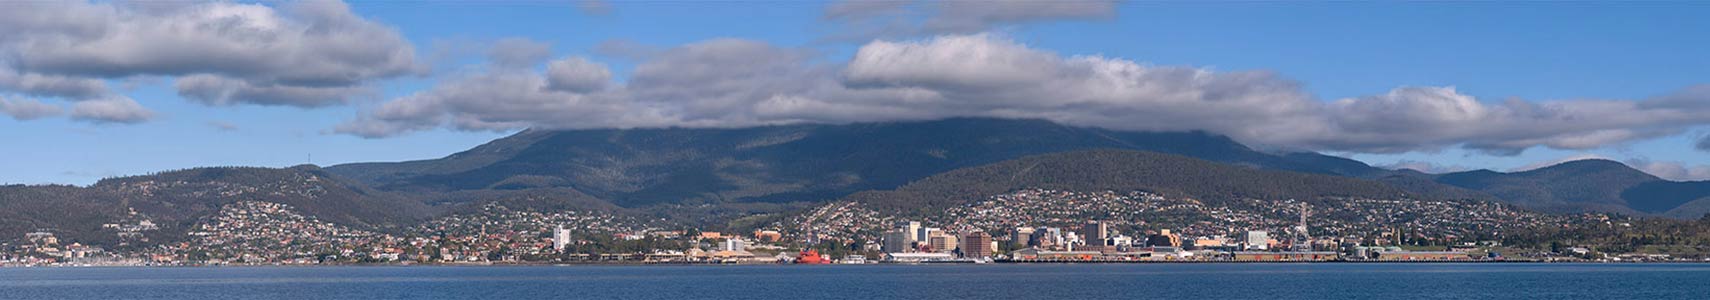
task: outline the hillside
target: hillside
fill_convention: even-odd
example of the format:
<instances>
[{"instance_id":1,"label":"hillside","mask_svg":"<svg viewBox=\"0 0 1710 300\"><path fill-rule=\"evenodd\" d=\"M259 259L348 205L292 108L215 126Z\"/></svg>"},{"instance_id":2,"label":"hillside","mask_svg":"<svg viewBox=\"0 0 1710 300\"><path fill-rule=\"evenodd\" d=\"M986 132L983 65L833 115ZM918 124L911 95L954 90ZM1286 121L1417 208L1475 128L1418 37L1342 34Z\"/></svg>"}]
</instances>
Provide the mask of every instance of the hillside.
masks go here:
<instances>
[{"instance_id":1,"label":"hillside","mask_svg":"<svg viewBox=\"0 0 1710 300\"><path fill-rule=\"evenodd\" d=\"M261 201L292 205L319 219L362 228L391 228L409 225L431 215L432 209L421 202L370 189L340 179L312 165L281 169L238 167L198 168L145 175L105 179L88 187L62 186L0 186L0 234L6 237L16 237L27 231L47 230L72 240L91 242L113 241L115 233L100 226L126 219L146 219L161 225L160 234L155 235L157 240L179 238L184 229L200 219L216 212L224 205L241 201Z\"/></svg>"},{"instance_id":2,"label":"hillside","mask_svg":"<svg viewBox=\"0 0 1710 300\"><path fill-rule=\"evenodd\" d=\"M933 121L828 125L799 125L725 129L603 129L558 131L530 130L440 159L393 163L368 163L331 166L328 171L365 182L382 190L416 193L553 188L572 189L626 207L681 203L826 201L864 190L889 189L942 172L1038 154L1095 149L1125 149L1177 154L1248 167L1361 177L1379 177L1392 173L1357 161L1311 153L1277 155L1256 151L1225 137L1197 132L1131 132L1067 126L1040 120L963 118ZM1473 199L1482 195L1424 180L1407 186L1416 193Z\"/></svg>"},{"instance_id":3,"label":"hillside","mask_svg":"<svg viewBox=\"0 0 1710 300\"><path fill-rule=\"evenodd\" d=\"M1479 170L1436 175L1436 182L1489 193L1508 202L1540 210L1554 212L1573 212L1596 211L1644 215L1657 215L1688 219L1696 219L1710 212L1710 203L1695 202L1710 202L1710 182L1670 182L1632 168L1619 162L1597 159L1568 162L1528 171L1507 173L1484 170Z\"/></svg>"},{"instance_id":4,"label":"hillside","mask_svg":"<svg viewBox=\"0 0 1710 300\"><path fill-rule=\"evenodd\" d=\"M112 234L97 234L100 225L118 219L128 213L117 201L117 196L103 191L63 185L28 186L24 185L0 186L0 242L22 237L25 233L38 230L54 230L57 234L80 241L111 242L116 237Z\"/></svg>"},{"instance_id":5,"label":"hillside","mask_svg":"<svg viewBox=\"0 0 1710 300\"><path fill-rule=\"evenodd\" d=\"M920 180L890 191L871 191L854 194L845 199L869 204L876 209L892 211L932 211L1021 188L1033 188L1081 191L1141 191L1214 200L1247 198L1316 200L1326 197L1362 197L1384 199L1395 199L1409 197L1406 191L1373 181L1318 174L1245 168L1177 155L1127 150L1089 150L1038 155L952 171Z\"/></svg>"}]
</instances>

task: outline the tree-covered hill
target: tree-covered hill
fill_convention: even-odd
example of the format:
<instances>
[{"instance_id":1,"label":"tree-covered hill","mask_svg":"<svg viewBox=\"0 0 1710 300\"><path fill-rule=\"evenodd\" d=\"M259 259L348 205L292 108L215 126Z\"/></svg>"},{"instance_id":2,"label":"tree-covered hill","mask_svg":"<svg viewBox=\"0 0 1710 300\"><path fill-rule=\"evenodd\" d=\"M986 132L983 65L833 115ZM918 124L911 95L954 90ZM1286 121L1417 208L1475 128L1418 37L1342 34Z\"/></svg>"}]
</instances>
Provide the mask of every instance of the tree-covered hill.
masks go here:
<instances>
[{"instance_id":1,"label":"tree-covered hill","mask_svg":"<svg viewBox=\"0 0 1710 300\"><path fill-rule=\"evenodd\" d=\"M1317 199L1325 197L1359 197L1394 199L1410 197L1407 191L1374 181L1328 175L1249 168L1219 163L1184 156L1151 152L1124 150L1088 150L1038 155L952 171L922 179L893 190L864 192L851 195L847 199L870 204L876 209L894 211L935 210L1022 188L1034 188L1088 191L1104 190L1127 191L1147 191L1171 195L1210 199L1256 198L1265 199Z\"/></svg>"}]
</instances>

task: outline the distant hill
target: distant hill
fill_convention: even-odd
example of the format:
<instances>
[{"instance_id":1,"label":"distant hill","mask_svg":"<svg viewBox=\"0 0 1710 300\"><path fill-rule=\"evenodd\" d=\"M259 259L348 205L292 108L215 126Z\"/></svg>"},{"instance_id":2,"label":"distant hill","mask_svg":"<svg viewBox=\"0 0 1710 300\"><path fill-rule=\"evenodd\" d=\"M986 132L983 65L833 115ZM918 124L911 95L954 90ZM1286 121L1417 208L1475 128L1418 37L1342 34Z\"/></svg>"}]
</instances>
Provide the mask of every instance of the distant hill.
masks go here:
<instances>
[{"instance_id":1,"label":"distant hill","mask_svg":"<svg viewBox=\"0 0 1710 300\"><path fill-rule=\"evenodd\" d=\"M116 195L105 191L65 185L28 186L24 185L0 186L0 242L22 237L25 233L40 230L51 230L62 236L85 242L111 241L117 238L112 234L97 234L100 225L123 217L128 212L117 201Z\"/></svg>"},{"instance_id":2,"label":"distant hill","mask_svg":"<svg viewBox=\"0 0 1710 300\"><path fill-rule=\"evenodd\" d=\"M1090 189L1141 189L1206 198L1315 198L1329 195L1496 200L1550 212L1596 211L1695 219L1710 211L1710 182L1668 182L1613 161L1577 161L1525 172L1504 173L1485 170L1440 174L1380 169L1355 160L1307 152L1275 153L1255 150L1225 137L1201 132L1133 132L1069 126L1038 120L960 118L933 121L715 128L528 130L441 159L387 163L359 163L326 167L258 168L238 167L200 168L102 180L91 187L0 185L0 240L15 239L28 230L49 229L76 240L96 241L113 236L99 225L138 213L179 231L230 202L254 200L288 204L316 218L360 228L384 229L407 225L432 217L468 211L494 201L518 209L619 211L696 224L714 224L753 214L775 213L849 197L902 209L935 207L1022 187Z\"/></svg>"},{"instance_id":3,"label":"distant hill","mask_svg":"<svg viewBox=\"0 0 1710 300\"><path fill-rule=\"evenodd\" d=\"M332 166L327 171L366 182L383 190L405 192L440 192L568 188L626 207L679 203L779 202L830 200L862 190L888 189L946 171L1039 154L1092 149L1125 149L1177 154L1247 167L1360 177L1380 177L1393 172L1356 161L1313 153L1277 155L1256 151L1226 137L1199 132L1133 132L1066 126L1046 121L975 118L962 118L933 121L823 125L799 125L725 129L664 128L660 129L529 130L441 159L392 163L367 163ZM1458 197L1489 197L1425 180L1407 186L1417 193Z\"/></svg>"},{"instance_id":4,"label":"distant hill","mask_svg":"<svg viewBox=\"0 0 1710 300\"><path fill-rule=\"evenodd\" d=\"M362 187L359 183L345 181L314 166L301 166L289 168L220 167L191 169L136 176L104 179L88 187L60 186L0 186L0 237L15 237L32 230L48 230L70 239L91 242L113 240L113 232L102 232L100 225L126 217L133 210L162 226L163 237L174 237L203 217L215 213L223 205L246 200L264 201L292 205L308 215L332 222L364 228L387 228L410 225L432 214L431 208L422 202Z\"/></svg>"},{"instance_id":5,"label":"distant hill","mask_svg":"<svg viewBox=\"0 0 1710 300\"><path fill-rule=\"evenodd\" d=\"M1487 170L1479 170L1444 174L1435 176L1436 182L1484 192L1511 203L1550 212L1577 212L1592 211L1613 212L1640 215L1657 215L1688 219L1696 219L1710 212L1710 182L1675 182L1667 181L1614 161L1598 159L1589 159L1566 162L1547 167L1521 172L1504 173Z\"/></svg>"},{"instance_id":6,"label":"distant hill","mask_svg":"<svg viewBox=\"0 0 1710 300\"><path fill-rule=\"evenodd\" d=\"M1246 168L1178 155L1128 150L1089 150L1038 155L956 170L933 176L902 186L894 190L861 192L850 196L845 199L866 203L877 209L896 211L937 210L1022 188L1037 188L1082 191L1145 191L1210 200L1222 200L1242 198L1315 200L1326 197L1362 197L1378 199L1397 199L1410 197L1408 192L1379 182L1338 176L1274 170Z\"/></svg>"}]
</instances>

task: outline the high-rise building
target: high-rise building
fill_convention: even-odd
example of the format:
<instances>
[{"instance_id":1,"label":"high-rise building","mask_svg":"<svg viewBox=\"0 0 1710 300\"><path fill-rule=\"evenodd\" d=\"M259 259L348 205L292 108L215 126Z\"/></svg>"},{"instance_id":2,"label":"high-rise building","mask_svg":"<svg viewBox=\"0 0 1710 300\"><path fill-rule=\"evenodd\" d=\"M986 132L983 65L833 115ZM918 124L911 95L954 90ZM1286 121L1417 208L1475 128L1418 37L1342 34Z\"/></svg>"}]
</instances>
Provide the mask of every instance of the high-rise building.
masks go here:
<instances>
[{"instance_id":1,"label":"high-rise building","mask_svg":"<svg viewBox=\"0 0 1710 300\"><path fill-rule=\"evenodd\" d=\"M1110 235L1108 224L1102 221L1090 221L1083 226L1079 235L1084 243L1085 248L1077 248L1090 251L1114 252L1116 247L1109 241Z\"/></svg>"},{"instance_id":2,"label":"high-rise building","mask_svg":"<svg viewBox=\"0 0 1710 300\"><path fill-rule=\"evenodd\" d=\"M1012 245L1023 247L1035 244L1030 241L1033 237L1034 229L1029 227L1019 227L1014 229L1011 238Z\"/></svg>"},{"instance_id":3,"label":"high-rise building","mask_svg":"<svg viewBox=\"0 0 1710 300\"><path fill-rule=\"evenodd\" d=\"M885 232L882 237L882 245L881 250L886 253L900 253L909 252L913 249L912 245L913 233L900 229Z\"/></svg>"},{"instance_id":4,"label":"high-rise building","mask_svg":"<svg viewBox=\"0 0 1710 300\"><path fill-rule=\"evenodd\" d=\"M1104 246L1105 240L1109 237L1108 224L1102 221L1089 221L1082 227L1078 235L1087 246Z\"/></svg>"},{"instance_id":5,"label":"high-rise building","mask_svg":"<svg viewBox=\"0 0 1710 300\"><path fill-rule=\"evenodd\" d=\"M571 238L570 233L563 225L557 225L553 231L553 248L558 251L562 252L566 250Z\"/></svg>"},{"instance_id":6,"label":"high-rise building","mask_svg":"<svg viewBox=\"0 0 1710 300\"><path fill-rule=\"evenodd\" d=\"M899 229L908 234L906 244L912 244L917 241L921 241L925 240L925 236L920 231L921 227L921 223L916 221L900 221L895 228Z\"/></svg>"},{"instance_id":7,"label":"high-rise building","mask_svg":"<svg viewBox=\"0 0 1710 300\"><path fill-rule=\"evenodd\" d=\"M980 231L976 231L965 236L962 248L963 256L969 258L985 258L990 256L995 250L992 245L992 236L986 232Z\"/></svg>"},{"instance_id":8,"label":"high-rise building","mask_svg":"<svg viewBox=\"0 0 1710 300\"><path fill-rule=\"evenodd\" d=\"M942 234L941 230L937 228L923 227L919 227L916 233L916 241L923 243L929 243L930 237L936 234Z\"/></svg>"},{"instance_id":9,"label":"high-rise building","mask_svg":"<svg viewBox=\"0 0 1710 300\"><path fill-rule=\"evenodd\" d=\"M951 234L945 234L941 231L935 231L935 232L928 240L932 251L942 253L949 253L955 251L959 246L958 236Z\"/></svg>"}]
</instances>

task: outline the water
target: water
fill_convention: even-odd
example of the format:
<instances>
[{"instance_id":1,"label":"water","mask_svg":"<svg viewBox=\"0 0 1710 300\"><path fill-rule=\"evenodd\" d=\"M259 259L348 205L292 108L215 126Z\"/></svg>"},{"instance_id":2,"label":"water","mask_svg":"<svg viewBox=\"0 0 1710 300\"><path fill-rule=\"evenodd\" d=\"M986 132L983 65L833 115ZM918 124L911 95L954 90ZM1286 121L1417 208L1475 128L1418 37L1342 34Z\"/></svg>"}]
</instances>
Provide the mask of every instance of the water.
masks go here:
<instances>
[{"instance_id":1,"label":"water","mask_svg":"<svg viewBox=\"0 0 1710 300\"><path fill-rule=\"evenodd\" d=\"M1573 299L1710 299L1710 264L1124 264L1120 265L1004 264L990 265L736 266L334 267L119 268L0 268L0 299L629 299L1203 299Z\"/></svg>"}]
</instances>

